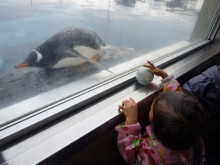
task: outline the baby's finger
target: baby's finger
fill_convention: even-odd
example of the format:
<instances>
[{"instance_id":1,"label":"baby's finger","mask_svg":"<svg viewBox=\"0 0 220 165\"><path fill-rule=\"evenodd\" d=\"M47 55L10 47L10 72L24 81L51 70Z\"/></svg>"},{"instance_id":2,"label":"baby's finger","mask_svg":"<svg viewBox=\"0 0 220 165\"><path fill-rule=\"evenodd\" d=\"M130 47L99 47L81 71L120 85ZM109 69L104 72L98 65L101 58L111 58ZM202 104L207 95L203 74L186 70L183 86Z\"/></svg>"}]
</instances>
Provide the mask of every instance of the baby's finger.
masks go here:
<instances>
[{"instance_id":1,"label":"baby's finger","mask_svg":"<svg viewBox=\"0 0 220 165\"><path fill-rule=\"evenodd\" d=\"M155 68L155 66L153 65L154 64L149 61L147 61L150 65L151 67Z\"/></svg>"},{"instance_id":2,"label":"baby's finger","mask_svg":"<svg viewBox=\"0 0 220 165\"><path fill-rule=\"evenodd\" d=\"M130 98L130 99L132 103L136 103L133 98Z\"/></svg>"},{"instance_id":3,"label":"baby's finger","mask_svg":"<svg viewBox=\"0 0 220 165\"><path fill-rule=\"evenodd\" d=\"M152 68L150 65L143 65L143 67Z\"/></svg>"},{"instance_id":4,"label":"baby's finger","mask_svg":"<svg viewBox=\"0 0 220 165\"><path fill-rule=\"evenodd\" d=\"M130 103L130 101L128 100L126 100L122 102L122 105L126 105Z\"/></svg>"},{"instance_id":5,"label":"baby's finger","mask_svg":"<svg viewBox=\"0 0 220 165\"><path fill-rule=\"evenodd\" d=\"M121 113L124 111L124 107L120 105L118 107L118 112Z\"/></svg>"}]
</instances>

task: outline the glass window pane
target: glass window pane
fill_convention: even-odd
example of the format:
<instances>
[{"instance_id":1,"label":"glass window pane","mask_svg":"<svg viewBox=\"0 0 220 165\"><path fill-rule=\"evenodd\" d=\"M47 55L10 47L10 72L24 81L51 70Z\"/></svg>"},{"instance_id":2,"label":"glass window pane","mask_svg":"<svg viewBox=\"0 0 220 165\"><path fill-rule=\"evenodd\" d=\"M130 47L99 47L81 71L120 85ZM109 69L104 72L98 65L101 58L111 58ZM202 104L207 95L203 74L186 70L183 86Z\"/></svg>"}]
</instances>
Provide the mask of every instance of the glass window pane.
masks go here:
<instances>
[{"instance_id":1,"label":"glass window pane","mask_svg":"<svg viewBox=\"0 0 220 165\"><path fill-rule=\"evenodd\" d=\"M144 63L143 59L153 59L158 58L169 50L171 52L205 39L217 6L218 6L218 0L212 0L211 2L207 0L79 0L1 0L0 5L0 105L1 112L9 113L11 105L29 100L28 104L32 105L33 109L39 109L39 107L48 105L67 97L72 94L77 93L106 80L138 67ZM37 106L31 99L40 95ZM47 93L52 92L54 98L48 98ZM6 119L2 116L0 124L4 123ZM158 55L152 52L158 52L161 50L162 54ZM18 113L17 117L23 114Z\"/></svg>"}]
</instances>

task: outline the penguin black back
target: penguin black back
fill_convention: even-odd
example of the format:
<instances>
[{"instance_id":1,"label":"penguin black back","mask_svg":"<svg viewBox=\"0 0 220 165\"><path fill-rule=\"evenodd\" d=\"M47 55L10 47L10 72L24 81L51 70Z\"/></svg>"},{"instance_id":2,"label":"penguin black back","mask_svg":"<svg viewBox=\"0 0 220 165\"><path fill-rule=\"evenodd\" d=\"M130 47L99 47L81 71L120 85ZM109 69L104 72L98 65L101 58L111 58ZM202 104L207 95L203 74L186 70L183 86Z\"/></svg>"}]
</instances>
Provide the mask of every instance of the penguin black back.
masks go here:
<instances>
[{"instance_id":1,"label":"penguin black back","mask_svg":"<svg viewBox=\"0 0 220 165\"><path fill-rule=\"evenodd\" d=\"M92 48L96 50L98 50L103 46L105 45L99 36L94 32L86 29L75 27L69 27L57 33L51 37L34 50L31 52L25 61L25 63L29 63L31 64L27 66L34 66L46 68L51 68L51 67L62 59L69 57L75 57L79 54L74 49L75 46L83 46ZM34 64L33 62L33 58L29 57L34 55L32 54L35 54L37 60ZM70 54L69 53L70 51L74 52ZM29 62L31 59L31 63Z\"/></svg>"}]
</instances>

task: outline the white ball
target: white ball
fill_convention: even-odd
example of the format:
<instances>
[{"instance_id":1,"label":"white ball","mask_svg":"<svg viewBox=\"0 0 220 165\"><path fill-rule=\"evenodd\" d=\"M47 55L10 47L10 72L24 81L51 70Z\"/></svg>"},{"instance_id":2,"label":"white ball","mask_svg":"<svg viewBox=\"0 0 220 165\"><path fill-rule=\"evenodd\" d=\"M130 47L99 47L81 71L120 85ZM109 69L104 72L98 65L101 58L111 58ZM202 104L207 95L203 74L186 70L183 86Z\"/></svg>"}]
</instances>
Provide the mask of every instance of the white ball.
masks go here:
<instances>
[{"instance_id":1,"label":"white ball","mask_svg":"<svg viewBox=\"0 0 220 165\"><path fill-rule=\"evenodd\" d=\"M136 74L136 78L139 83L143 85L147 85L152 82L153 78L154 78L154 74L153 74L152 70L146 67L143 67L143 66L139 68Z\"/></svg>"}]
</instances>

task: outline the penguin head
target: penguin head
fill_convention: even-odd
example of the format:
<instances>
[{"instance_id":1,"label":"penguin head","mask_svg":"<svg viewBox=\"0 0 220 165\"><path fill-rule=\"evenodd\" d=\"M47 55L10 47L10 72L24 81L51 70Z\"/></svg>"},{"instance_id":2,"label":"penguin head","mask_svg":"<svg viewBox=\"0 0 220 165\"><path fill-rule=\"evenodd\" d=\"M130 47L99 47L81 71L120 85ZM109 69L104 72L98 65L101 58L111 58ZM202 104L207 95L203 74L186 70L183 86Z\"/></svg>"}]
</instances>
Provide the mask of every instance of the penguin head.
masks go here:
<instances>
[{"instance_id":1,"label":"penguin head","mask_svg":"<svg viewBox=\"0 0 220 165\"><path fill-rule=\"evenodd\" d=\"M41 60L42 56L40 53L35 50L34 50L31 52L30 53L23 63L22 63L14 67L17 68L21 68L25 67L32 66L32 67L37 66L38 62Z\"/></svg>"}]
</instances>

